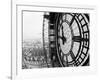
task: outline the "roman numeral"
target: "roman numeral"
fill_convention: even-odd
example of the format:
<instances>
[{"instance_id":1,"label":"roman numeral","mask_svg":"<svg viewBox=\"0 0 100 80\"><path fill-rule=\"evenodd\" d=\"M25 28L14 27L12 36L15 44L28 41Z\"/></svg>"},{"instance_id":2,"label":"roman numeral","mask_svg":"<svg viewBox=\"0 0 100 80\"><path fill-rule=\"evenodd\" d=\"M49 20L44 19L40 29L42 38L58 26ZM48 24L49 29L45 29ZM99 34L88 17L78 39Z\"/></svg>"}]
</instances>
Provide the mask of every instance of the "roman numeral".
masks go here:
<instances>
[{"instance_id":1,"label":"roman numeral","mask_svg":"<svg viewBox=\"0 0 100 80\"><path fill-rule=\"evenodd\" d=\"M74 51L70 51L70 54L73 60L75 61L75 56L73 52Z\"/></svg>"},{"instance_id":2,"label":"roman numeral","mask_svg":"<svg viewBox=\"0 0 100 80\"><path fill-rule=\"evenodd\" d=\"M82 40L81 36L73 36L72 40L75 42L81 42Z\"/></svg>"},{"instance_id":3,"label":"roman numeral","mask_svg":"<svg viewBox=\"0 0 100 80\"><path fill-rule=\"evenodd\" d=\"M75 42L87 41L90 39L84 38L83 38L80 36L73 36L72 40Z\"/></svg>"},{"instance_id":4,"label":"roman numeral","mask_svg":"<svg viewBox=\"0 0 100 80\"><path fill-rule=\"evenodd\" d=\"M74 21L76 15L75 13L69 25L71 26Z\"/></svg>"}]
</instances>

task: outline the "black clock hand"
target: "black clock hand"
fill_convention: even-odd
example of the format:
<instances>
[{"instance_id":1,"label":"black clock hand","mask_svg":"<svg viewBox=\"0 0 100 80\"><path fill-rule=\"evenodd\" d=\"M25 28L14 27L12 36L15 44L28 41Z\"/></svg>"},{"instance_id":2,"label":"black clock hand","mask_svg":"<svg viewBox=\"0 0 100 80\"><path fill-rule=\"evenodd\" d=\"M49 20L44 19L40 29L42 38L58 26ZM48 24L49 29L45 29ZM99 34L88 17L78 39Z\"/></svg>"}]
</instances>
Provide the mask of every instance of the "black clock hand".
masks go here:
<instances>
[{"instance_id":1,"label":"black clock hand","mask_svg":"<svg viewBox=\"0 0 100 80\"><path fill-rule=\"evenodd\" d=\"M63 46L66 41L66 38L65 38L63 30L63 25L62 28L62 38L61 38L63 42Z\"/></svg>"}]
</instances>

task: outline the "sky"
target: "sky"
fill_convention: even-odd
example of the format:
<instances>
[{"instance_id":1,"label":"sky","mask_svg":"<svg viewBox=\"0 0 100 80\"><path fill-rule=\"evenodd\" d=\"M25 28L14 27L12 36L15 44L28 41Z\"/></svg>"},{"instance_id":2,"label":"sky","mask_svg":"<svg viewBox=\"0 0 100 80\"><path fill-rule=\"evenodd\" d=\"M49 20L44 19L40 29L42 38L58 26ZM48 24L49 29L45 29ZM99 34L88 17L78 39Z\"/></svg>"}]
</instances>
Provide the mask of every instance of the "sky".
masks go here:
<instances>
[{"instance_id":1,"label":"sky","mask_svg":"<svg viewBox=\"0 0 100 80\"><path fill-rule=\"evenodd\" d=\"M23 12L23 40L31 40L35 39L33 40L40 39L42 40L42 34L43 20L43 12Z\"/></svg>"}]
</instances>

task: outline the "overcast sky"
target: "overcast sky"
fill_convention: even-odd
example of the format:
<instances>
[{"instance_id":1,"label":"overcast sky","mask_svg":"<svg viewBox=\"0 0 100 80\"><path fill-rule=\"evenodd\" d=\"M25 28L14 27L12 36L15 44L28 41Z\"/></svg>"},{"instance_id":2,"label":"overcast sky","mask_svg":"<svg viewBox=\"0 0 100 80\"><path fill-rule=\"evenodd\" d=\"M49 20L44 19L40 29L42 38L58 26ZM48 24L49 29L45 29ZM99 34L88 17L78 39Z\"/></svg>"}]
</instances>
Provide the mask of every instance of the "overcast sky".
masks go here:
<instances>
[{"instance_id":1,"label":"overcast sky","mask_svg":"<svg viewBox=\"0 0 100 80\"><path fill-rule=\"evenodd\" d=\"M29 39L27 40L32 39L30 40L37 39L42 39L42 34L43 20L43 12L24 12L23 15L23 40L25 40Z\"/></svg>"}]
</instances>

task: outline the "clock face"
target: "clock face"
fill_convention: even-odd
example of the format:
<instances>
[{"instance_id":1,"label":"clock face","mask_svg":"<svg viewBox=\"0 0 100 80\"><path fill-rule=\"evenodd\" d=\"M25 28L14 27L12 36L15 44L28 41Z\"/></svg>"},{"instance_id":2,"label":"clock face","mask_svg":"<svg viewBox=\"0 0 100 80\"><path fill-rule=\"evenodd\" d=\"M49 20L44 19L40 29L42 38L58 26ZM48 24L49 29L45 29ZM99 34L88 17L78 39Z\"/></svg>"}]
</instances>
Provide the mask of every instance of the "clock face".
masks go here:
<instances>
[{"instance_id":1,"label":"clock face","mask_svg":"<svg viewBox=\"0 0 100 80\"><path fill-rule=\"evenodd\" d=\"M88 54L89 46L89 27L88 29L89 25L89 16L88 14L74 13L62 13L60 14L59 15L59 16L56 23L57 23L57 32L56 30L57 34L56 38L57 42L57 53L59 61L62 66L77 66L84 65L89 57L89 52Z\"/></svg>"}]
</instances>

